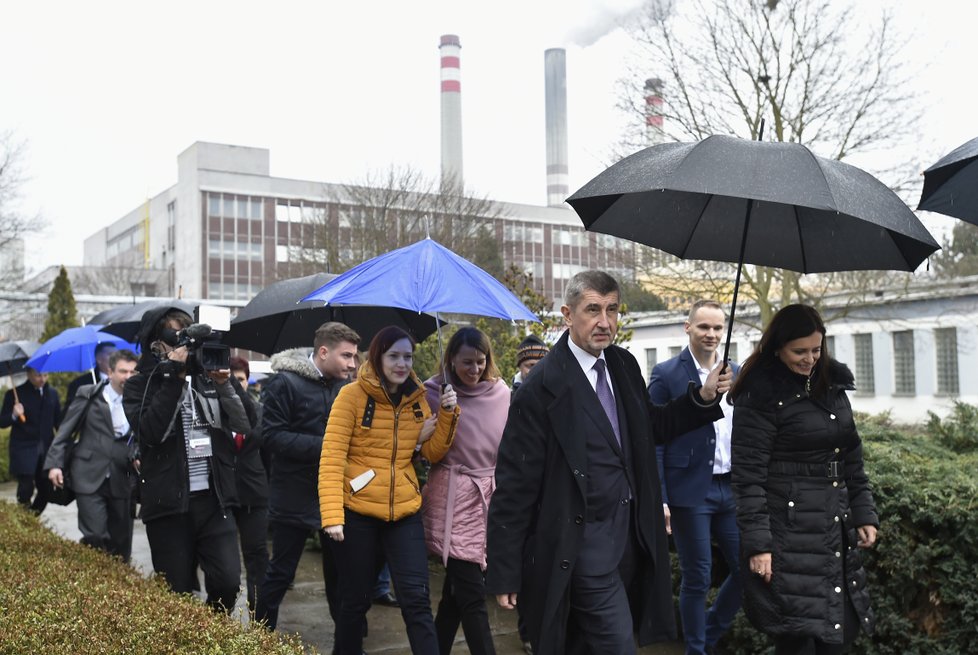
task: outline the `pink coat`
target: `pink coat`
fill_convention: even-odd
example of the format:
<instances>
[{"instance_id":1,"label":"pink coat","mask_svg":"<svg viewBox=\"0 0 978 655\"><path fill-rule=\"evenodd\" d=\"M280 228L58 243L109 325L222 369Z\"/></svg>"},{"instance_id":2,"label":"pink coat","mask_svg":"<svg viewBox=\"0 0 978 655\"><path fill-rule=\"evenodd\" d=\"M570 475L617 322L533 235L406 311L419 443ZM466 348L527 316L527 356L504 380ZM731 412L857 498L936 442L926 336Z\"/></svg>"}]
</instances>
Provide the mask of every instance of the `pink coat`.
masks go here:
<instances>
[{"instance_id":1,"label":"pink coat","mask_svg":"<svg viewBox=\"0 0 978 655\"><path fill-rule=\"evenodd\" d=\"M422 492L423 500L422 513L428 550L446 563L449 558L478 563L484 569L486 565L486 528L489 502L495 488L494 475L497 452L509 410L510 390L502 380L484 381L472 387L455 386L461 411L453 445L441 461L432 467ZM434 412L438 408L442 378L439 374L425 382L426 396Z\"/></svg>"}]
</instances>

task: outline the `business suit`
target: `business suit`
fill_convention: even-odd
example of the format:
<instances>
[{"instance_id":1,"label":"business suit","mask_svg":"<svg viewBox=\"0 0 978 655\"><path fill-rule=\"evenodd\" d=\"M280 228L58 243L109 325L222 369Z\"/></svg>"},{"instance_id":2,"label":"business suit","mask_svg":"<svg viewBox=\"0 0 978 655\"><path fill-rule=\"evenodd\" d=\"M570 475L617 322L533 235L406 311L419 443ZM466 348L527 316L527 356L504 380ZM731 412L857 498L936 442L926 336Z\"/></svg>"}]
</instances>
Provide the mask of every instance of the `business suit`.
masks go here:
<instances>
[{"instance_id":1,"label":"business suit","mask_svg":"<svg viewBox=\"0 0 978 655\"><path fill-rule=\"evenodd\" d=\"M118 435L113 423L112 412L104 394L108 381L103 381L96 385L81 386L67 410L63 421L45 460L44 469L64 468L66 448L80 422L84 422L68 468L71 487L76 495L79 528L83 536L81 542L119 556L128 561L131 552L132 520L128 430Z\"/></svg>"},{"instance_id":2,"label":"business suit","mask_svg":"<svg viewBox=\"0 0 978 655\"><path fill-rule=\"evenodd\" d=\"M14 396L11 389L6 392L0 412L0 427L10 427L9 453L10 457L10 475L18 479L17 499L20 504L27 506L36 513L40 514L46 506L48 484L43 468L43 460L60 420L60 405L58 393L46 382L40 389L28 381L16 387L19 400L24 409L24 423L13 417ZM34 497L35 486L38 492Z\"/></svg>"},{"instance_id":3,"label":"business suit","mask_svg":"<svg viewBox=\"0 0 978 655\"><path fill-rule=\"evenodd\" d=\"M672 532L679 558L682 577L679 606L688 655L700 655L715 644L730 626L741 605L742 587L738 564L739 534L736 523L736 510L729 476L729 456L730 420L725 418L720 433L725 442L726 461L717 461L717 431L713 424L703 426L657 447L657 458L662 486L663 502L670 508ZM690 382L700 382L699 366L688 347L678 355L654 367L648 389L649 397L653 403L663 403L682 394ZM711 541L715 537L728 566L729 574L722 584L713 605L707 611L706 600L711 583L712 551Z\"/></svg>"},{"instance_id":4,"label":"business suit","mask_svg":"<svg viewBox=\"0 0 978 655\"><path fill-rule=\"evenodd\" d=\"M603 598L634 617L640 645L676 635L671 604L670 575L659 485L651 439L680 434L719 417L721 410L714 404L703 406L694 391L662 408L649 404L638 363L628 351L612 345L603 350L615 397L624 446L616 450L613 429L583 369L568 345L569 332L565 332L548 356L543 359L515 394L497 458L496 489L489 511L487 589L497 595L519 592L519 600L536 654L561 654L593 637L567 641L568 624L589 629L590 602ZM612 583L616 567L635 567L621 574L631 607L621 608L621 596L607 586L594 595L580 585L603 574ZM587 643L594 653L629 652L631 629L612 647Z\"/></svg>"}]
</instances>

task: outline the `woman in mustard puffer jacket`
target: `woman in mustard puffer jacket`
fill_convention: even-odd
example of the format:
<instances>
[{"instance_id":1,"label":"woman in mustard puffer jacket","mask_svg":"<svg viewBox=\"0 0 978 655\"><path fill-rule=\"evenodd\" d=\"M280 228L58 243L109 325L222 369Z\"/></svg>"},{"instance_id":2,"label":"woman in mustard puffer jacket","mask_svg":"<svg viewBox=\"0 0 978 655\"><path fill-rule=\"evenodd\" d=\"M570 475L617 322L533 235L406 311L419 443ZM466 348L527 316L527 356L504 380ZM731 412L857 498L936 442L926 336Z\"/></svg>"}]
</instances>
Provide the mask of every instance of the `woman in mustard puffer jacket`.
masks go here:
<instances>
[{"instance_id":1,"label":"woman in mustard puffer jacket","mask_svg":"<svg viewBox=\"0 0 978 655\"><path fill-rule=\"evenodd\" d=\"M449 385L441 395L441 410L432 417L421 382L412 370L415 342L405 331L392 326L382 329L371 342L366 363L361 367L356 381L342 388L333 405L327 423L319 470L319 494L323 529L332 540L340 579L341 606L334 652L343 655L359 655L381 553L389 564L413 654L439 654L428 592L427 556L420 510L422 501L418 482L411 460L421 439L420 453L433 463L439 461L452 445L459 413L455 393Z\"/></svg>"}]
</instances>

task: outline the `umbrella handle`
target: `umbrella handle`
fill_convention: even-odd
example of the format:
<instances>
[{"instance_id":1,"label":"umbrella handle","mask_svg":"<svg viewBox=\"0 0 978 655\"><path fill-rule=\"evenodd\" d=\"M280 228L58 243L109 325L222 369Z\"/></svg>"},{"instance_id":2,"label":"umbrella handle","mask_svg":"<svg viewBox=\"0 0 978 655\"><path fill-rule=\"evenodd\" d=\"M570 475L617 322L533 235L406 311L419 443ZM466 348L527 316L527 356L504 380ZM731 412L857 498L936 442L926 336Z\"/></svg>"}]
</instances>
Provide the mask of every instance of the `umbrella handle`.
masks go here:
<instances>
[{"instance_id":1,"label":"umbrella handle","mask_svg":"<svg viewBox=\"0 0 978 655\"><path fill-rule=\"evenodd\" d=\"M14 398L16 404L20 404L20 402L16 387L12 387L13 394ZM21 423L26 423L26 414L21 414L18 418Z\"/></svg>"}]
</instances>

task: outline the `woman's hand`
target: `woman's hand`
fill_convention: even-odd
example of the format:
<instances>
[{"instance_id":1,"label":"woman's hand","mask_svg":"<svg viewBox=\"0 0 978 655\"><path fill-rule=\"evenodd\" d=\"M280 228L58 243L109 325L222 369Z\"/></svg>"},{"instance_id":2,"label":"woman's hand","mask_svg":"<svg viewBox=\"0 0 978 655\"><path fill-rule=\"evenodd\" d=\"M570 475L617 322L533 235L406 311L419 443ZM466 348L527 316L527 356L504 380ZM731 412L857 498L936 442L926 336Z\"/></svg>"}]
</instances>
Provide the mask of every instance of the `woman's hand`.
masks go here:
<instances>
[{"instance_id":1,"label":"woman's hand","mask_svg":"<svg viewBox=\"0 0 978 655\"><path fill-rule=\"evenodd\" d=\"M862 548L870 548L875 544L877 537L877 528L872 525L865 525L857 528L858 540L857 547Z\"/></svg>"},{"instance_id":2,"label":"woman's hand","mask_svg":"<svg viewBox=\"0 0 978 655\"><path fill-rule=\"evenodd\" d=\"M441 407L446 410L453 410L457 403L457 395L451 384L446 384L442 392L440 403Z\"/></svg>"},{"instance_id":3,"label":"woman's hand","mask_svg":"<svg viewBox=\"0 0 978 655\"><path fill-rule=\"evenodd\" d=\"M324 533L332 540L338 542L342 542L344 538L343 524L327 526L323 528Z\"/></svg>"},{"instance_id":4,"label":"woman's hand","mask_svg":"<svg viewBox=\"0 0 978 655\"><path fill-rule=\"evenodd\" d=\"M431 438L436 428L437 420L437 415L432 415L424 421L423 425L419 433L418 441L417 443L419 446Z\"/></svg>"},{"instance_id":5,"label":"woman's hand","mask_svg":"<svg viewBox=\"0 0 978 655\"><path fill-rule=\"evenodd\" d=\"M765 583L770 583L773 573L771 553L761 553L751 556L749 562L750 568L750 572L755 575L763 577Z\"/></svg>"}]
</instances>

